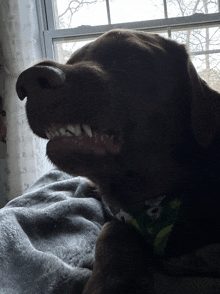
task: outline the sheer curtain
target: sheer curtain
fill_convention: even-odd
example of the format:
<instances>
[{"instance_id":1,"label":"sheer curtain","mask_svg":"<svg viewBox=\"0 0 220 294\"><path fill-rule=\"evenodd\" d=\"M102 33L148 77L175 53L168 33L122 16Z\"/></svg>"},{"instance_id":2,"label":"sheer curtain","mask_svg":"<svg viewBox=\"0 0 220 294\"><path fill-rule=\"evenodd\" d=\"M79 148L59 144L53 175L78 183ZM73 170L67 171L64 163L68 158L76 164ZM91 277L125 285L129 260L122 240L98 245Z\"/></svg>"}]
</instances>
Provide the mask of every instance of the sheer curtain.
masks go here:
<instances>
[{"instance_id":1,"label":"sheer curtain","mask_svg":"<svg viewBox=\"0 0 220 294\"><path fill-rule=\"evenodd\" d=\"M39 138L32 134L27 122L25 111L25 103L19 100L15 91L15 86L18 75L25 69L42 59L42 55L40 43L35 0L0 0L0 44L2 48L4 77L4 86L3 97L5 104L5 108L7 115L7 169L4 170L7 174L7 196L8 200L12 199L20 195L44 173L53 167L46 158L45 153L45 148L47 141Z\"/></svg>"}]
</instances>

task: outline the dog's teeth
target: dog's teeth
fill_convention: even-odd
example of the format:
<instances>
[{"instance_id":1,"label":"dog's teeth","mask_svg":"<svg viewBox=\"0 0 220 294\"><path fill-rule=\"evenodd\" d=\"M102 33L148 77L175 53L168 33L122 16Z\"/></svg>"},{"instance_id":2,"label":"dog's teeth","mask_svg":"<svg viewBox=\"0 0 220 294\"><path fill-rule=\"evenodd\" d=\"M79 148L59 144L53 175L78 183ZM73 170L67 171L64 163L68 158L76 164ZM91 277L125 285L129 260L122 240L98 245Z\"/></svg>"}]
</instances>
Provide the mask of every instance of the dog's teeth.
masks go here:
<instances>
[{"instance_id":1,"label":"dog's teeth","mask_svg":"<svg viewBox=\"0 0 220 294\"><path fill-rule=\"evenodd\" d=\"M55 136L59 137L61 135L59 131L55 131Z\"/></svg>"},{"instance_id":2,"label":"dog's teeth","mask_svg":"<svg viewBox=\"0 0 220 294\"><path fill-rule=\"evenodd\" d=\"M73 125L68 125L67 127L67 131L69 131L73 134L75 134L75 129Z\"/></svg>"},{"instance_id":3,"label":"dog's teeth","mask_svg":"<svg viewBox=\"0 0 220 294\"><path fill-rule=\"evenodd\" d=\"M79 124L74 125L70 125L70 124L65 127L59 128L54 124L51 127L45 130L45 133L48 139L50 140L56 137L60 137L67 136L69 137L75 135L75 136L79 136L82 134L81 127ZM86 133L89 137L92 137L92 133L90 128L88 125L84 125L84 129Z\"/></svg>"},{"instance_id":4,"label":"dog's teeth","mask_svg":"<svg viewBox=\"0 0 220 294\"><path fill-rule=\"evenodd\" d=\"M50 136L52 140L55 136L56 137L55 131L54 131L51 129L48 130L48 131L50 135Z\"/></svg>"},{"instance_id":5,"label":"dog's teeth","mask_svg":"<svg viewBox=\"0 0 220 294\"><path fill-rule=\"evenodd\" d=\"M74 125L69 125L67 126L67 130L68 130L73 134L76 136L82 135L81 134L81 129L79 124L76 125L72 126Z\"/></svg>"},{"instance_id":6,"label":"dog's teeth","mask_svg":"<svg viewBox=\"0 0 220 294\"><path fill-rule=\"evenodd\" d=\"M65 136L69 136L69 137L73 135L68 132L67 133L66 131Z\"/></svg>"},{"instance_id":7,"label":"dog's teeth","mask_svg":"<svg viewBox=\"0 0 220 294\"><path fill-rule=\"evenodd\" d=\"M60 136L60 135L56 128L54 127L50 127L52 128L48 129L48 131L52 137L52 139L55 137Z\"/></svg>"},{"instance_id":8,"label":"dog's teeth","mask_svg":"<svg viewBox=\"0 0 220 294\"><path fill-rule=\"evenodd\" d=\"M90 126L86 124L83 124L82 127L87 135L91 138L92 136L92 132Z\"/></svg>"},{"instance_id":9,"label":"dog's teeth","mask_svg":"<svg viewBox=\"0 0 220 294\"><path fill-rule=\"evenodd\" d=\"M64 128L60 128L62 129L59 129L60 134L64 136L66 135L66 130Z\"/></svg>"},{"instance_id":10,"label":"dog's teeth","mask_svg":"<svg viewBox=\"0 0 220 294\"><path fill-rule=\"evenodd\" d=\"M79 124L78 124L74 126L75 130L75 134L76 136L80 136L82 132L81 133L81 128Z\"/></svg>"},{"instance_id":11,"label":"dog's teeth","mask_svg":"<svg viewBox=\"0 0 220 294\"><path fill-rule=\"evenodd\" d=\"M48 132L46 132L46 135L49 140L53 139L52 138L52 135Z\"/></svg>"}]
</instances>

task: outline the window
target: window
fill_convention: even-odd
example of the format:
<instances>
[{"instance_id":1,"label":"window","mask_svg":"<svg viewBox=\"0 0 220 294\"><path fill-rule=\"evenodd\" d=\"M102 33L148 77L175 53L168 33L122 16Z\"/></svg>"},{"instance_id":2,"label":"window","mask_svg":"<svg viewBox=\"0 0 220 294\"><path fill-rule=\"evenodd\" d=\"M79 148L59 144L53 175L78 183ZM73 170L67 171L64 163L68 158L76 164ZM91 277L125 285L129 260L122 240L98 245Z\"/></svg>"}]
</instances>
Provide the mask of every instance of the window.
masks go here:
<instances>
[{"instance_id":1,"label":"window","mask_svg":"<svg viewBox=\"0 0 220 294\"><path fill-rule=\"evenodd\" d=\"M192 60L200 75L214 88L220 92L220 0L113 0L40 0L38 9L40 22L42 43L44 48L44 54L46 58L53 59L64 64L73 52L87 43L95 39L103 33L114 28L126 28L161 34L162 36L171 38L181 43L186 44L191 54Z\"/></svg>"}]
</instances>

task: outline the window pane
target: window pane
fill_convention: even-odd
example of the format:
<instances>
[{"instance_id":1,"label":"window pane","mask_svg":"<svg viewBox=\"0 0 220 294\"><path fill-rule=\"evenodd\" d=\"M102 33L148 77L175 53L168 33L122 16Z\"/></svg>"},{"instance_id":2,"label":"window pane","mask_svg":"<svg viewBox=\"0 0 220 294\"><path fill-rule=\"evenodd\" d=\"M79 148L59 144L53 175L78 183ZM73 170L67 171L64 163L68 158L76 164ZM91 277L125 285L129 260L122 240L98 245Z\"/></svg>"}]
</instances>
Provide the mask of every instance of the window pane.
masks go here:
<instances>
[{"instance_id":1,"label":"window pane","mask_svg":"<svg viewBox=\"0 0 220 294\"><path fill-rule=\"evenodd\" d=\"M209 54L197 55L191 56L191 59L198 72L203 79L214 89L219 92L220 92L220 53L216 53L218 54Z\"/></svg>"},{"instance_id":2,"label":"window pane","mask_svg":"<svg viewBox=\"0 0 220 294\"><path fill-rule=\"evenodd\" d=\"M168 38L168 32L154 32L154 33L159 35L165 38Z\"/></svg>"},{"instance_id":3,"label":"window pane","mask_svg":"<svg viewBox=\"0 0 220 294\"><path fill-rule=\"evenodd\" d=\"M190 30L176 31L172 31L172 39L173 39L180 43L185 44L188 48L190 52L204 51L211 50L215 50L220 49L220 28L218 27L210 27L208 28L196 29Z\"/></svg>"},{"instance_id":4,"label":"window pane","mask_svg":"<svg viewBox=\"0 0 220 294\"><path fill-rule=\"evenodd\" d=\"M188 16L197 13L206 13L204 14L211 13L217 13L218 11L218 0L211 0L213 1L207 0L167 0L168 16L169 17L179 17Z\"/></svg>"},{"instance_id":5,"label":"window pane","mask_svg":"<svg viewBox=\"0 0 220 294\"><path fill-rule=\"evenodd\" d=\"M92 0L86 1L80 0L82 1L72 0L52 0L53 4L54 17L55 21L55 28L57 29L74 28L83 25L89 25L93 26L98 25L103 25L108 23L107 16L106 4L105 0Z\"/></svg>"},{"instance_id":6,"label":"window pane","mask_svg":"<svg viewBox=\"0 0 220 294\"><path fill-rule=\"evenodd\" d=\"M66 42L60 41L55 41L53 45L54 45L55 59L58 62L63 64L67 62L70 57L74 52L82 47L88 43L92 42L95 39L79 39L81 40L67 41Z\"/></svg>"},{"instance_id":7,"label":"window pane","mask_svg":"<svg viewBox=\"0 0 220 294\"><path fill-rule=\"evenodd\" d=\"M164 18L164 13L163 0L152 1L150 0L110 0L109 2L110 4L111 22L114 23L132 22L137 21L141 21Z\"/></svg>"}]
</instances>

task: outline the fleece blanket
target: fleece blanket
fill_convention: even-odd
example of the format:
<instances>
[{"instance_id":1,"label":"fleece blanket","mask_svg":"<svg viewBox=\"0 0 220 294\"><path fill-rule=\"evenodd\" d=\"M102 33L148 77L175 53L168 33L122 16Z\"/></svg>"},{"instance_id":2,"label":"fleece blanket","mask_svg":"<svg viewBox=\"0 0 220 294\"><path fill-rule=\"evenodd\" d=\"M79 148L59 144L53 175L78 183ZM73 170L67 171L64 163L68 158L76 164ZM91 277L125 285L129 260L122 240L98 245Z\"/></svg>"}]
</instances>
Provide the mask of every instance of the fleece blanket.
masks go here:
<instances>
[{"instance_id":1,"label":"fleece blanket","mask_svg":"<svg viewBox=\"0 0 220 294\"><path fill-rule=\"evenodd\" d=\"M86 197L86 192L90 183L86 178L80 177L72 177L58 170L52 170L46 174L41 178L21 196L8 203L4 208L0 210L0 294L9 294L72 293L81 293L84 281L90 276L91 272L89 268L88 261L93 258L96 239L105 221L102 205L99 200Z\"/></svg>"},{"instance_id":2,"label":"fleece blanket","mask_svg":"<svg viewBox=\"0 0 220 294\"><path fill-rule=\"evenodd\" d=\"M101 229L106 220L110 215L109 211L99 200L86 195L90 184L88 179L81 177L73 177L57 170L52 170L42 177L21 196L8 203L0 212L0 294L54 294L59 293L66 294L70 293L74 294L82 293L83 286L91 274L96 240ZM163 261L163 268L159 271L154 271L152 275L154 282L154 294L173 294L208 294L220 293L220 244L216 243L205 246L192 253L173 258L169 258Z\"/></svg>"}]
</instances>

